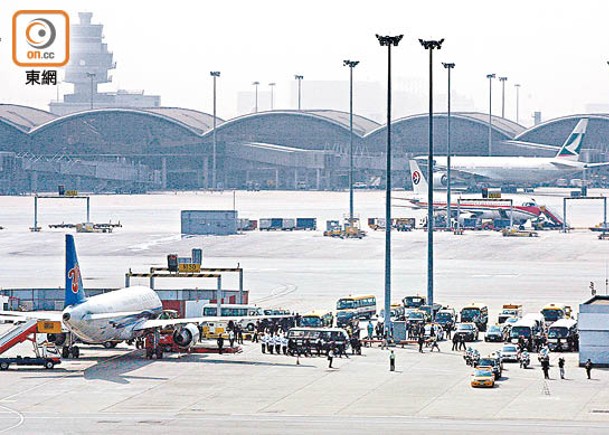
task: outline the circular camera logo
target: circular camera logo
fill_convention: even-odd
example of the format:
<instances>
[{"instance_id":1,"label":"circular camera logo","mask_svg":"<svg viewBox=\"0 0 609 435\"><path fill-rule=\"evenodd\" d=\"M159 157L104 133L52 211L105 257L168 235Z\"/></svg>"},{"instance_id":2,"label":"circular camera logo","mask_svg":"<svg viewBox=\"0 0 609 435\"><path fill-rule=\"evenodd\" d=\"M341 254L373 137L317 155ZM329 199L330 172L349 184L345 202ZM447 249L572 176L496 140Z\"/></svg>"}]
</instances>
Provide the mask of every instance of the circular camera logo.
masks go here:
<instances>
[{"instance_id":1,"label":"circular camera logo","mask_svg":"<svg viewBox=\"0 0 609 435\"><path fill-rule=\"evenodd\" d=\"M419 171L414 171L412 175L412 182L416 185L418 185L421 179L421 175Z\"/></svg>"},{"instance_id":2,"label":"circular camera logo","mask_svg":"<svg viewBox=\"0 0 609 435\"><path fill-rule=\"evenodd\" d=\"M42 50L51 46L54 42L56 38L56 29L52 22L44 18L36 18L30 22L26 28L26 39L28 44L35 49Z\"/></svg>"}]
</instances>

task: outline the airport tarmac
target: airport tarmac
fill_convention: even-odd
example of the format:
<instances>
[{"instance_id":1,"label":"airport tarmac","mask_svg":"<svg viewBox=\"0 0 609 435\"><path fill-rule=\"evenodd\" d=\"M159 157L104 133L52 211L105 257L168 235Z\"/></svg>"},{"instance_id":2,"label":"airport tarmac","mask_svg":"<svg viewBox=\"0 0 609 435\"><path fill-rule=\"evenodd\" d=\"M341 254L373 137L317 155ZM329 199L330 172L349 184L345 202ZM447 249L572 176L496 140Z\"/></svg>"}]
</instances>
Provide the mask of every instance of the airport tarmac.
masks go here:
<instances>
[{"instance_id":1,"label":"airport tarmac","mask_svg":"<svg viewBox=\"0 0 609 435\"><path fill-rule=\"evenodd\" d=\"M505 378L495 390L472 390L468 383L470 371L458 353L423 354L407 349L397 349L398 372L388 372L388 353L379 349L364 350L364 356L337 360L337 370L329 371L325 359L305 359L299 367L292 358L263 355L255 345L248 345L239 355L171 357L154 363L143 359L139 352L121 349L85 351L85 358L66 362L52 371L20 369L0 374L0 430L31 433L147 431L151 432L216 430L223 433L346 432L359 433L382 430L422 432L511 432L525 430L543 433L606 432L609 419L608 371L594 370L594 380L586 381L583 369L577 368L576 355L568 355L567 380L544 382L538 364L530 371L508 366ZM245 287L250 290L250 300L264 307L290 308L301 312L316 309L333 309L337 299L350 293L374 293L382 305L384 276L384 232L369 231L363 240L342 240L323 237L321 231L278 233L253 232L227 237L179 237L180 209L232 209L235 198L240 217L317 217L320 231L328 219L342 219L348 206L348 193L340 192L202 192L128 196L93 196L90 204L93 222L121 221L123 227L110 234L76 234L76 241L85 287L121 287L129 267L135 272L165 265L167 253L189 254L192 247L203 247L205 266L230 267L239 263L245 270ZM599 241L591 231L579 230L564 235L555 231L542 232L539 238L506 238L495 232L435 233L435 300L458 308L474 300L489 304L492 320L503 303L522 303L529 313L549 302L564 302L576 307L590 296L589 281L603 294L609 256L609 241ZM64 231L47 229L46 224L84 221L84 205L73 201L50 201L39 206L42 233L31 233L33 202L32 197L2 197L0 244L0 288L64 287ZM426 293L426 232L393 233L393 292L395 301L409 294ZM570 223L583 228L597 224L603 217L600 202L585 201L569 207ZM384 215L384 192L356 192L356 213L363 220ZM535 194L536 201L562 211L562 198ZM394 217L423 216L425 212L396 207ZM213 287L214 283L180 281L180 287ZM228 276L224 283L229 289L237 286ZM485 352L499 346L479 344Z\"/></svg>"},{"instance_id":2,"label":"airport tarmac","mask_svg":"<svg viewBox=\"0 0 609 435\"><path fill-rule=\"evenodd\" d=\"M554 354L550 380L544 381L538 362L533 357L533 368L521 369L514 363L505 363L504 375L494 389L472 389L469 385L471 368L465 365L461 353L449 351L451 343L441 342L442 353L419 353L414 347L396 348L396 372L389 372L388 350L364 348L362 356L334 359L335 369L328 369L326 358L301 358L298 366L294 357L262 354L258 345L247 342L241 354L170 356L161 361L143 360L142 352L119 348L112 350L83 346L83 359L65 361L53 370L15 369L0 373L0 432L23 433L92 433L138 431L165 433L169 430L192 433L213 431L217 433L302 433L387 432L512 433L517 430L534 431L541 433L605 433L609 425L609 372L593 369L593 380L587 380L583 369L577 367L575 354L567 354L566 380L559 380ZM502 345L479 342L474 345L484 354Z\"/></svg>"}]
</instances>

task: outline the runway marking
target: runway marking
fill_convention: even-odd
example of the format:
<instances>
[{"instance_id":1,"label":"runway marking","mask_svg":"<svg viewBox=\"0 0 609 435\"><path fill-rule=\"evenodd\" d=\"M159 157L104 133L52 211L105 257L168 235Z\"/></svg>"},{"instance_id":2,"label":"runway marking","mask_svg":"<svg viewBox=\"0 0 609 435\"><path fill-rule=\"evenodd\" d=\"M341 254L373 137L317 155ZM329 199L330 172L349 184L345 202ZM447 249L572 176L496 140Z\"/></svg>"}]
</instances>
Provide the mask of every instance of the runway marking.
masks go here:
<instances>
[{"instance_id":1,"label":"runway marking","mask_svg":"<svg viewBox=\"0 0 609 435\"><path fill-rule=\"evenodd\" d=\"M4 409L11 413L15 415L19 418L19 422L16 424L10 427L0 430L0 433L2 433L10 431L20 426L24 423L25 418L24 417L20 412L7 407L0 404L0 408Z\"/></svg>"}]
</instances>

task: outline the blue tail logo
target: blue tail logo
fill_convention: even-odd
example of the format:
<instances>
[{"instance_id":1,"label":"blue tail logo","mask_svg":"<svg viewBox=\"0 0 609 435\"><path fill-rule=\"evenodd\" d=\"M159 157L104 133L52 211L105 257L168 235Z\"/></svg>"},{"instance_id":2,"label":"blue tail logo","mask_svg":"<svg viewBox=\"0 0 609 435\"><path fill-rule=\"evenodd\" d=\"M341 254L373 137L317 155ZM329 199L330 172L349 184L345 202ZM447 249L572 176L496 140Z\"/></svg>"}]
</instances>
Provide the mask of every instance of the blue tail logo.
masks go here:
<instances>
[{"instance_id":1,"label":"blue tail logo","mask_svg":"<svg viewBox=\"0 0 609 435\"><path fill-rule=\"evenodd\" d=\"M66 235L66 267L65 296L64 307L71 305L76 305L85 301L86 297L82 280L82 277L78 263L73 235Z\"/></svg>"}]
</instances>

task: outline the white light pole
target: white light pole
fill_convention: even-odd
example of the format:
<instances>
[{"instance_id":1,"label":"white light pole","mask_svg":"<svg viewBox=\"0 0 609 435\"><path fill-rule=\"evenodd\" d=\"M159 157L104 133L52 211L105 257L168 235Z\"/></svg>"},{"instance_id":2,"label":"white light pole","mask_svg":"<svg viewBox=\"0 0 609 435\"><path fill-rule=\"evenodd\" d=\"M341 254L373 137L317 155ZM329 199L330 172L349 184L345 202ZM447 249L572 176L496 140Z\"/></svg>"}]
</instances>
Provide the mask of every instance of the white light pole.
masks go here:
<instances>
[{"instance_id":1,"label":"white light pole","mask_svg":"<svg viewBox=\"0 0 609 435\"><path fill-rule=\"evenodd\" d=\"M488 153L490 157L492 154L492 81L496 76L496 74L487 74L487 79L489 79L489 116L488 121L489 119L488 126Z\"/></svg>"},{"instance_id":2,"label":"white light pole","mask_svg":"<svg viewBox=\"0 0 609 435\"><path fill-rule=\"evenodd\" d=\"M455 67L455 63L441 63L447 69L448 75L448 91L447 114L447 229L451 227L452 210L451 209L451 70Z\"/></svg>"},{"instance_id":3,"label":"white light pole","mask_svg":"<svg viewBox=\"0 0 609 435\"><path fill-rule=\"evenodd\" d=\"M294 77L298 82L298 109L300 112L301 108L301 83L304 77L302 76L304 75L295 75Z\"/></svg>"},{"instance_id":4,"label":"white light pole","mask_svg":"<svg viewBox=\"0 0 609 435\"><path fill-rule=\"evenodd\" d=\"M349 208L349 226L353 228L354 208L353 176L353 70L359 63L359 61L343 60L343 65L349 67L350 71L350 137L349 160L349 201L350 199Z\"/></svg>"},{"instance_id":5,"label":"white light pole","mask_svg":"<svg viewBox=\"0 0 609 435\"><path fill-rule=\"evenodd\" d=\"M270 91L271 92L270 97L271 95L270 102L270 110L272 111L274 107L274 88L276 84L276 83L272 82L274 83L269 83Z\"/></svg>"},{"instance_id":6,"label":"white light pole","mask_svg":"<svg viewBox=\"0 0 609 435\"><path fill-rule=\"evenodd\" d=\"M210 74L213 79L213 137L212 160L212 188L214 189L218 186L216 185L217 179L216 171L217 167L216 158L217 149L216 126L216 78L220 76L220 71L211 71Z\"/></svg>"},{"instance_id":7,"label":"white light pole","mask_svg":"<svg viewBox=\"0 0 609 435\"><path fill-rule=\"evenodd\" d=\"M508 78L506 77L499 77L499 80L502 84L502 114L502 118L505 118L505 82L506 82Z\"/></svg>"},{"instance_id":8,"label":"white light pole","mask_svg":"<svg viewBox=\"0 0 609 435\"><path fill-rule=\"evenodd\" d=\"M251 84L254 86L255 86L255 113L259 112L258 111L258 85L261 84L257 81L255 81Z\"/></svg>"},{"instance_id":9,"label":"white light pole","mask_svg":"<svg viewBox=\"0 0 609 435\"><path fill-rule=\"evenodd\" d=\"M516 123L519 123L519 90L521 85L519 84L515 84L516 92Z\"/></svg>"}]
</instances>

